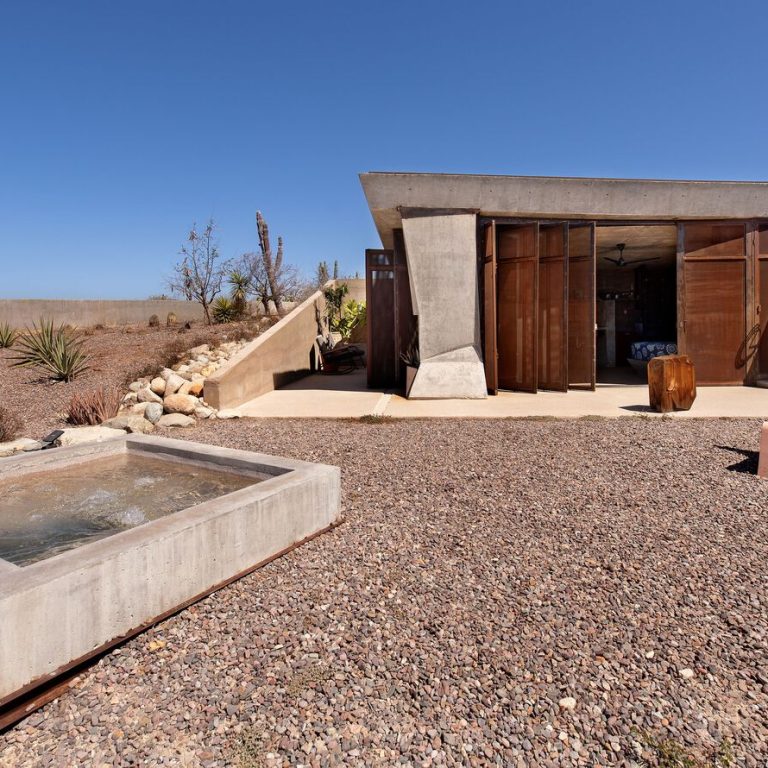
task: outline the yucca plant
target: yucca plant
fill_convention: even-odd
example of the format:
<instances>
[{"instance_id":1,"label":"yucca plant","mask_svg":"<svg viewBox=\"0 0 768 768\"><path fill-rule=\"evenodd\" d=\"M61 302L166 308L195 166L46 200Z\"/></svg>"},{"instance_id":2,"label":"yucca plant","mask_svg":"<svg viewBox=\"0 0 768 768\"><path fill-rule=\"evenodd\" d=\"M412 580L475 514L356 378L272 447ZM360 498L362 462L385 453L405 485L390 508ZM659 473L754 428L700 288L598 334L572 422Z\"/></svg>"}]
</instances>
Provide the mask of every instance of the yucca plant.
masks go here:
<instances>
[{"instance_id":1,"label":"yucca plant","mask_svg":"<svg viewBox=\"0 0 768 768\"><path fill-rule=\"evenodd\" d=\"M0 348L11 348L14 344L18 336L18 332L7 323L2 323L0 326Z\"/></svg>"},{"instance_id":2,"label":"yucca plant","mask_svg":"<svg viewBox=\"0 0 768 768\"><path fill-rule=\"evenodd\" d=\"M67 413L67 422L76 425L96 425L116 416L119 410L121 399L121 391L115 387L108 388L103 386L96 390L72 396Z\"/></svg>"},{"instance_id":3,"label":"yucca plant","mask_svg":"<svg viewBox=\"0 0 768 768\"><path fill-rule=\"evenodd\" d=\"M228 276L228 280L231 290L231 297L238 319L247 313L247 294L250 287L250 280L249 276L237 270L233 270Z\"/></svg>"},{"instance_id":4,"label":"yucca plant","mask_svg":"<svg viewBox=\"0 0 768 768\"><path fill-rule=\"evenodd\" d=\"M69 382L88 369L88 356L83 350L84 338L77 332L62 325L56 328L52 320L41 318L38 325L34 323L32 329L28 328L18 336L16 343L17 353L12 359L14 366L45 369L53 379Z\"/></svg>"},{"instance_id":5,"label":"yucca plant","mask_svg":"<svg viewBox=\"0 0 768 768\"><path fill-rule=\"evenodd\" d=\"M229 323L236 319L238 315L238 309L234 301L226 297L220 297L213 302L212 309L214 319L219 323Z\"/></svg>"}]
</instances>

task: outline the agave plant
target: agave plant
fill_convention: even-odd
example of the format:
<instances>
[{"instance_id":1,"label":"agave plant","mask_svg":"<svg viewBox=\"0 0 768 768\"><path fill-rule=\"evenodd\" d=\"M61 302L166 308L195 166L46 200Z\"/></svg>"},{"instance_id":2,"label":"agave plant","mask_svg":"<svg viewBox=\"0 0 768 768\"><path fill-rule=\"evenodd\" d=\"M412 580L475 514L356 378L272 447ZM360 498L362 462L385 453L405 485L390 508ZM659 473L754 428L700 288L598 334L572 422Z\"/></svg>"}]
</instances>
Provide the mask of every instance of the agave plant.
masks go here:
<instances>
[{"instance_id":1,"label":"agave plant","mask_svg":"<svg viewBox=\"0 0 768 768\"><path fill-rule=\"evenodd\" d=\"M84 339L80 334L64 325L55 328L53 321L41 318L38 325L34 323L32 329L27 328L16 340L17 354L11 358L14 366L40 368L48 372L53 379L69 382L89 368L87 355L83 350Z\"/></svg>"},{"instance_id":2,"label":"agave plant","mask_svg":"<svg viewBox=\"0 0 768 768\"><path fill-rule=\"evenodd\" d=\"M214 301L212 308L212 312L215 320L219 323L226 323L231 322L237 318L238 314L238 308L233 300L226 297L220 297Z\"/></svg>"},{"instance_id":3,"label":"agave plant","mask_svg":"<svg viewBox=\"0 0 768 768\"><path fill-rule=\"evenodd\" d=\"M11 348L14 344L18 336L18 332L7 323L2 323L0 326L0 348Z\"/></svg>"}]
</instances>

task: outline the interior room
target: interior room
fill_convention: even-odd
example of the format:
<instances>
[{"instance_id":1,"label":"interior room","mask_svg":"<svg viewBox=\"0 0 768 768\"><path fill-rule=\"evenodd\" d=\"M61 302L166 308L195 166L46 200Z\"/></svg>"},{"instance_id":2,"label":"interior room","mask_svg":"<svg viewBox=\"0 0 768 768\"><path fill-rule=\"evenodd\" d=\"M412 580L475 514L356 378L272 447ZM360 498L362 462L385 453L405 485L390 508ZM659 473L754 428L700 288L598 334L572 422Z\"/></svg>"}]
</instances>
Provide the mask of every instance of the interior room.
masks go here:
<instances>
[{"instance_id":1,"label":"interior room","mask_svg":"<svg viewBox=\"0 0 768 768\"><path fill-rule=\"evenodd\" d=\"M648 360L660 354L671 354L677 351L676 263L677 229L675 225L598 225L596 232L596 246L597 336L596 340L597 378L600 383L637 383L639 377L645 379Z\"/></svg>"}]
</instances>

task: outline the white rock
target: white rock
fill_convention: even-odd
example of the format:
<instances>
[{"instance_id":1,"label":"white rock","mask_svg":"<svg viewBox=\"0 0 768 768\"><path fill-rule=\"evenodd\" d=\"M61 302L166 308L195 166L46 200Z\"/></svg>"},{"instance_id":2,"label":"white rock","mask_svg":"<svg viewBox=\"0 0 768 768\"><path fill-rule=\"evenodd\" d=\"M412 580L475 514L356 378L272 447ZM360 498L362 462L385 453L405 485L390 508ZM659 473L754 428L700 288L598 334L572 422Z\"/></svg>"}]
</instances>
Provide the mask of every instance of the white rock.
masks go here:
<instances>
[{"instance_id":1,"label":"white rock","mask_svg":"<svg viewBox=\"0 0 768 768\"><path fill-rule=\"evenodd\" d=\"M679 669L679 673L682 678L687 680L693 678L695 673L692 669L688 668Z\"/></svg>"},{"instance_id":2,"label":"white rock","mask_svg":"<svg viewBox=\"0 0 768 768\"><path fill-rule=\"evenodd\" d=\"M144 385L142 382L138 381L134 381L129 384L129 390L132 392L137 392L141 389L142 389Z\"/></svg>"},{"instance_id":3,"label":"white rock","mask_svg":"<svg viewBox=\"0 0 768 768\"><path fill-rule=\"evenodd\" d=\"M148 433L154 430L153 424L146 419L142 414L126 414L124 415L115 417L102 423L102 426L123 429L131 433Z\"/></svg>"},{"instance_id":4,"label":"white rock","mask_svg":"<svg viewBox=\"0 0 768 768\"><path fill-rule=\"evenodd\" d=\"M125 430L116 428L112 428L101 425L95 426L85 426L65 429L62 434L58 439L58 444L62 446L67 446L90 442L99 442L125 434Z\"/></svg>"},{"instance_id":5,"label":"white rock","mask_svg":"<svg viewBox=\"0 0 768 768\"><path fill-rule=\"evenodd\" d=\"M39 448L41 444L37 441L29 438L19 438L14 440L0 443L0 457L6 457L28 450L34 450L33 446Z\"/></svg>"},{"instance_id":6,"label":"white rock","mask_svg":"<svg viewBox=\"0 0 768 768\"><path fill-rule=\"evenodd\" d=\"M123 399L124 404L125 403L135 403L137 400L137 393L135 392L128 392Z\"/></svg>"},{"instance_id":7,"label":"white rock","mask_svg":"<svg viewBox=\"0 0 768 768\"><path fill-rule=\"evenodd\" d=\"M150 389L157 394L161 396L165 394L166 388L166 381L160 376L156 376L150 383Z\"/></svg>"},{"instance_id":8,"label":"white rock","mask_svg":"<svg viewBox=\"0 0 768 768\"><path fill-rule=\"evenodd\" d=\"M208 364L210 362L210 358L208 356L204 355L199 355L195 358L195 362L202 365Z\"/></svg>"},{"instance_id":9,"label":"white rock","mask_svg":"<svg viewBox=\"0 0 768 768\"><path fill-rule=\"evenodd\" d=\"M171 376L175 374L175 373L172 369L168 368L163 368L160 373L160 377L167 381L167 379Z\"/></svg>"},{"instance_id":10,"label":"white rock","mask_svg":"<svg viewBox=\"0 0 768 768\"><path fill-rule=\"evenodd\" d=\"M138 414L143 417L148 406L152 404L148 402L143 402L132 405L129 412L133 414Z\"/></svg>"},{"instance_id":11,"label":"white rock","mask_svg":"<svg viewBox=\"0 0 768 768\"><path fill-rule=\"evenodd\" d=\"M193 356L207 353L210 349L210 346L207 344L203 344L198 346L194 347L189 350L189 354Z\"/></svg>"},{"instance_id":12,"label":"white rock","mask_svg":"<svg viewBox=\"0 0 768 768\"><path fill-rule=\"evenodd\" d=\"M165 381L165 389L164 394L167 396L175 393L186 383L184 378L173 372Z\"/></svg>"},{"instance_id":13,"label":"white rock","mask_svg":"<svg viewBox=\"0 0 768 768\"><path fill-rule=\"evenodd\" d=\"M646 659L651 659L654 657L655 653L653 650L649 650L644 653Z\"/></svg>"},{"instance_id":14,"label":"white rock","mask_svg":"<svg viewBox=\"0 0 768 768\"><path fill-rule=\"evenodd\" d=\"M189 372L189 365L187 364L182 364L175 366L174 369L177 373L182 373Z\"/></svg>"},{"instance_id":15,"label":"white rock","mask_svg":"<svg viewBox=\"0 0 768 768\"><path fill-rule=\"evenodd\" d=\"M139 402L155 402L160 403L162 402L162 398L151 390L149 387L145 387L137 392L137 398Z\"/></svg>"},{"instance_id":16,"label":"white rock","mask_svg":"<svg viewBox=\"0 0 768 768\"><path fill-rule=\"evenodd\" d=\"M577 702L575 698L569 696L563 698L559 700L558 704L561 709L568 711L572 711L575 709Z\"/></svg>"},{"instance_id":17,"label":"white rock","mask_svg":"<svg viewBox=\"0 0 768 768\"><path fill-rule=\"evenodd\" d=\"M178 413L173 413L171 414L167 414L162 416L157 423L157 426L162 427L186 427L194 425L195 419L189 416Z\"/></svg>"},{"instance_id":18,"label":"white rock","mask_svg":"<svg viewBox=\"0 0 768 768\"><path fill-rule=\"evenodd\" d=\"M224 409L217 412L217 418L226 420L227 419L241 418L241 414L233 409Z\"/></svg>"},{"instance_id":19,"label":"white rock","mask_svg":"<svg viewBox=\"0 0 768 768\"><path fill-rule=\"evenodd\" d=\"M148 420L150 423L155 424L163 416L163 405L156 403L149 403L144 413L144 418Z\"/></svg>"},{"instance_id":20,"label":"white rock","mask_svg":"<svg viewBox=\"0 0 768 768\"><path fill-rule=\"evenodd\" d=\"M195 415L197 418L204 419L210 418L213 413L214 413L214 409L205 406L201 406L195 409Z\"/></svg>"}]
</instances>

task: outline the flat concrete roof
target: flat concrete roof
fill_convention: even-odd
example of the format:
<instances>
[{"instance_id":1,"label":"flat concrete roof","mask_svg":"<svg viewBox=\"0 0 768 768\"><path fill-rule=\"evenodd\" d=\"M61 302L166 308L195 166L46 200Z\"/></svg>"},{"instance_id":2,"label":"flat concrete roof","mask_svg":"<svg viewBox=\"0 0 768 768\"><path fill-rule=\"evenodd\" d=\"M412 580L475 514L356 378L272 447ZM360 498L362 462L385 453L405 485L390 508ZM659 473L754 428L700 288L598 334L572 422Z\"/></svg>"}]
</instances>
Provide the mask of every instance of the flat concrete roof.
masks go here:
<instances>
[{"instance_id":1,"label":"flat concrete roof","mask_svg":"<svg viewBox=\"0 0 768 768\"><path fill-rule=\"evenodd\" d=\"M425 210L472 211L485 216L578 219L660 221L715 219L748 219L768 217L768 182L659 180L417 173L371 172L360 174L360 180L384 247L392 247L392 230L401 227L403 212Z\"/></svg>"}]
</instances>

